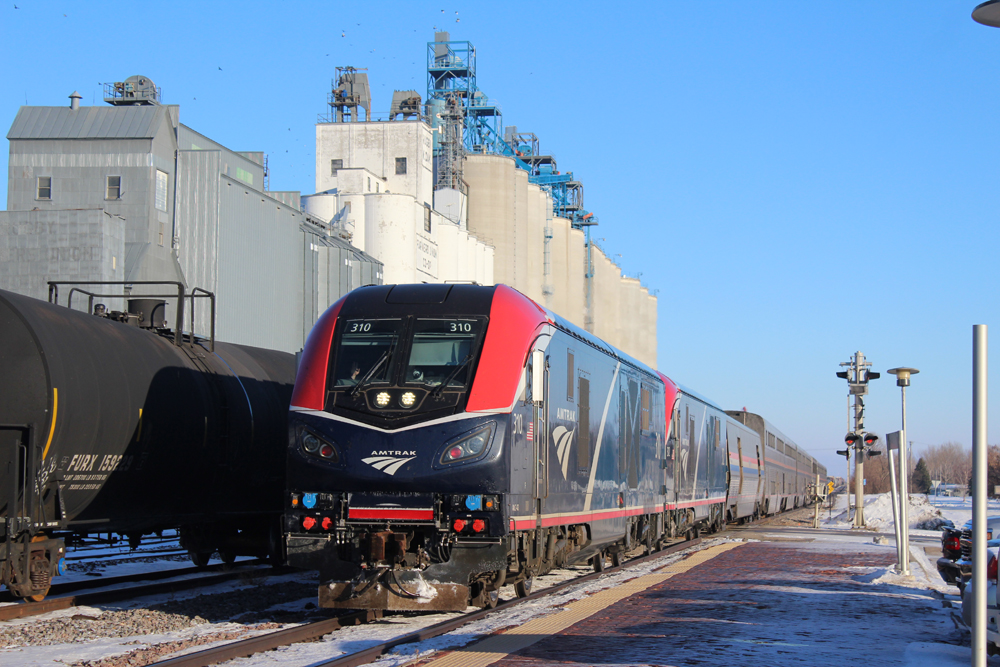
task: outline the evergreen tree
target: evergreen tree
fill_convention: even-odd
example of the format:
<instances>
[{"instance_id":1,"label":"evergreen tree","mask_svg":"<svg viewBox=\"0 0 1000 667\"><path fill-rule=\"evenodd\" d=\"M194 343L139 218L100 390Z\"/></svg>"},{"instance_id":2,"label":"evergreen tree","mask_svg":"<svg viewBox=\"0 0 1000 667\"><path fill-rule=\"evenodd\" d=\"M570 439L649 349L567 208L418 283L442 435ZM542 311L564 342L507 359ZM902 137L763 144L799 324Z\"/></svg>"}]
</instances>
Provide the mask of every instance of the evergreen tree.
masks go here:
<instances>
[{"instance_id":1,"label":"evergreen tree","mask_svg":"<svg viewBox=\"0 0 1000 667\"><path fill-rule=\"evenodd\" d=\"M921 493L927 493L931 487L931 478L925 460L921 457L917 463L913 474L912 487L914 492Z\"/></svg>"}]
</instances>

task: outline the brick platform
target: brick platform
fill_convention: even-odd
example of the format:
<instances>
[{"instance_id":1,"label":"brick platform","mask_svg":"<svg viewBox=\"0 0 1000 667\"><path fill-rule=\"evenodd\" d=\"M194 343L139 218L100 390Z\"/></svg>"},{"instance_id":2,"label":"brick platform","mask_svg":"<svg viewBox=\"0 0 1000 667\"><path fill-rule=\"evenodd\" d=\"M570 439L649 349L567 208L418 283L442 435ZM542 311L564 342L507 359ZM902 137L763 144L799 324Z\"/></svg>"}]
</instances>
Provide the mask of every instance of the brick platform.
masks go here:
<instances>
[{"instance_id":1,"label":"brick platform","mask_svg":"<svg viewBox=\"0 0 1000 667\"><path fill-rule=\"evenodd\" d=\"M687 570L632 594L551 635L539 634L535 643L487 662L500 667L528 667L556 665L739 665L904 665L903 653L910 642L946 641L955 631L940 602L925 590L869 583L864 573L893 564L894 551L865 545L754 542L739 545ZM488 640L452 652L443 663L474 655ZM442 658L422 662L431 666Z\"/></svg>"}]
</instances>

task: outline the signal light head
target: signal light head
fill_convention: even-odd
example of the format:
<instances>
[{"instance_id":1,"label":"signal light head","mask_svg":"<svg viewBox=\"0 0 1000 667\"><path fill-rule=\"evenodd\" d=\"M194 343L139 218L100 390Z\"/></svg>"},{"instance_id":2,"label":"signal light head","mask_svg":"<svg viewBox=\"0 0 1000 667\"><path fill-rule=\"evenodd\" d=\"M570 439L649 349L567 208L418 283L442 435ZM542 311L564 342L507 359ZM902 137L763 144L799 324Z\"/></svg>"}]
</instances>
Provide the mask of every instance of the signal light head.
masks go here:
<instances>
[{"instance_id":1,"label":"signal light head","mask_svg":"<svg viewBox=\"0 0 1000 667\"><path fill-rule=\"evenodd\" d=\"M874 446L878 443L879 437L877 434L871 433L865 433L864 437L864 441L865 445L870 447Z\"/></svg>"},{"instance_id":2,"label":"signal light head","mask_svg":"<svg viewBox=\"0 0 1000 667\"><path fill-rule=\"evenodd\" d=\"M846 443L849 447L854 446L861 440L861 436L858 433L852 432L846 435L844 439Z\"/></svg>"}]
</instances>

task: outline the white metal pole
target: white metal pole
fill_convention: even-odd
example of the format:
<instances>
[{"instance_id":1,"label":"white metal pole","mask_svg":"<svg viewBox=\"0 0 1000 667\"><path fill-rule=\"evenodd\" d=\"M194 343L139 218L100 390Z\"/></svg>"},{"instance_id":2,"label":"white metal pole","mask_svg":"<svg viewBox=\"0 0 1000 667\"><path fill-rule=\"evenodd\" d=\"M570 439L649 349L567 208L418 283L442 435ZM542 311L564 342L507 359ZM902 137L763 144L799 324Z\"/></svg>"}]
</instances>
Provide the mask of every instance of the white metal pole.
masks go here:
<instances>
[{"instance_id":1,"label":"white metal pole","mask_svg":"<svg viewBox=\"0 0 1000 667\"><path fill-rule=\"evenodd\" d=\"M973 586L972 663L973 667L985 667L987 658L986 649L986 623L987 619L986 580L986 518L987 446L987 325L974 325L973 330L973 531L972 539L973 551L972 557L973 565L972 582Z\"/></svg>"},{"instance_id":2,"label":"white metal pole","mask_svg":"<svg viewBox=\"0 0 1000 667\"><path fill-rule=\"evenodd\" d=\"M910 575L909 560L908 517L909 494L908 481L908 451L906 445L906 387L902 385L902 431L900 435L900 453L899 457L900 469L899 481L900 491L900 514L899 518L900 528L900 538L902 542L901 559L901 574Z\"/></svg>"},{"instance_id":3,"label":"white metal pole","mask_svg":"<svg viewBox=\"0 0 1000 667\"><path fill-rule=\"evenodd\" d=\"M894 529L897 553L897 568L901 573L903 568L902 543L899 514L899 498L895 468L896 464L895 450L887 448L887 453L889 457L889 465L891 498L894 523Z\"/></svg>"},{"instance_id":4,"label":"white metal pole","mask_svg":"<svg viewBox=\"0 0 1000 667\"><path fill-rule=\"evenodd\" d=\"M848 453L847 460L847 471L845 495L847 499L847 517L848 521L851 521L851 472L850 457L851 448L848 444L847 449ZM851 432L851 397L848 393L847 400L847 432Z\"/></svg>"}]
</instances>

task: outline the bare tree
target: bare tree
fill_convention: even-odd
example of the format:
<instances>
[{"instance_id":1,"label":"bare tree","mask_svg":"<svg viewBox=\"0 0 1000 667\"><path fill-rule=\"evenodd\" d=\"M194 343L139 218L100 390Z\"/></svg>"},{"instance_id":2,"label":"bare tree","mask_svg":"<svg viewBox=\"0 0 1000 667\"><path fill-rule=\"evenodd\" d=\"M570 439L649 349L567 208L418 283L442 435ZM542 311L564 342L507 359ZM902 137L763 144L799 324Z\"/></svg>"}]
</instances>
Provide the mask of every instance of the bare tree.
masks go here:
<instances>
[{"instance_id":1,"label":"bare tree","mask_svg":"<svg viewBox=\"0 0 1000 667\"><path fill-rule=\"evenodd\" d=\"M940 480L942 484L966 484L971 474L972 468L972 452L959 443L953 442L947 442L940 445L934 445L925 447L922 454L932 479Z\"/></svg>"}]
</instances>

